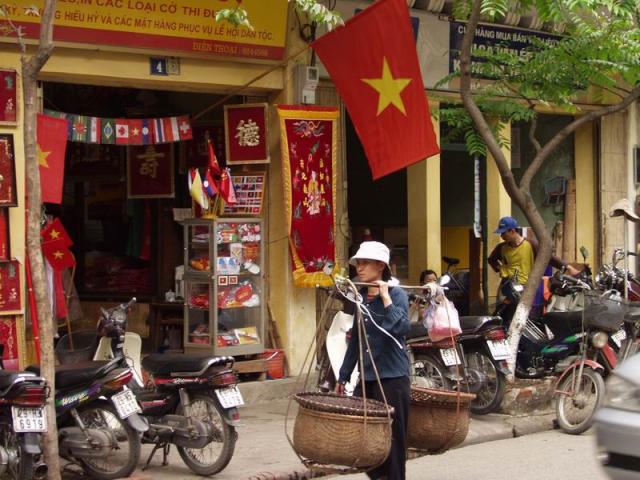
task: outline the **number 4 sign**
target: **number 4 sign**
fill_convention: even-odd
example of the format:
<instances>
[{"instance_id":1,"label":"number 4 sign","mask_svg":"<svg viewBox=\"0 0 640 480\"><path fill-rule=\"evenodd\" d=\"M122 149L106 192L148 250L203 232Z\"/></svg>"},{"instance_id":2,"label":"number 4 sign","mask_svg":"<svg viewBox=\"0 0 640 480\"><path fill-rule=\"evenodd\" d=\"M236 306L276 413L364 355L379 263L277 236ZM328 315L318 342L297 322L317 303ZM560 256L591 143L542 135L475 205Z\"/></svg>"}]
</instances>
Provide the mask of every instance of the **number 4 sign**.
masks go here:
<instances>
[{"instance_id":1,"label":"number 4 sign","mask_svg":"<svg viewBox=\"0 0 640 480\"><path fill-rule=\"evenodd\" d=\"M158 58L154 57L150 57L150 74L153 75L168 76L167 63L167 58L162 57Z\"/></svg>"}]
</instances>

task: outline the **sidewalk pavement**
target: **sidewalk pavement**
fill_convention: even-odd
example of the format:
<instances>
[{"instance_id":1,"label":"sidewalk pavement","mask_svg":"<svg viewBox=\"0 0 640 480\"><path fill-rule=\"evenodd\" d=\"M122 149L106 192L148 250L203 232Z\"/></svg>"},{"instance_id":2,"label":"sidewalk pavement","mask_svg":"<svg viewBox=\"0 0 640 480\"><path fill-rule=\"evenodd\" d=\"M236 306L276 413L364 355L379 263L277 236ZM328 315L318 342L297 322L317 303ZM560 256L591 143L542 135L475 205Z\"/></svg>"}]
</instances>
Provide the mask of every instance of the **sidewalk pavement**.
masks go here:
<instances>
[{"instance_id":1,"label":"sidewalk pavement","mask_svg":"<svg viewBox=\"0 0 640 480\"><path fill-rule=\"evenodd\" d=\"M310 472L304 467L290 445L285 434L285 419L289 401L282 398L295 388L295 379L288 379L240 385L247 405L240 410L242 425L238 427L238 439L233 457L227 468L213 477L218 480L282 480L286 479L297 480L311 478ZM468 437L461 447L468 445L509 438L552 429L554 415L546 411L517 416L494 414L472 418ZM143 472L141 468L151 450L151 446L145 445L142 452L140 468L132 478L139 480L177 480L201 478L191 473L181 460L174 447L171 451L168 466L161 466L162 457L160 451L154 458L149 469ZM288 428L291 433L295 419L296 403L292 401L288 421Z\"/></svg>"}]
</instances>

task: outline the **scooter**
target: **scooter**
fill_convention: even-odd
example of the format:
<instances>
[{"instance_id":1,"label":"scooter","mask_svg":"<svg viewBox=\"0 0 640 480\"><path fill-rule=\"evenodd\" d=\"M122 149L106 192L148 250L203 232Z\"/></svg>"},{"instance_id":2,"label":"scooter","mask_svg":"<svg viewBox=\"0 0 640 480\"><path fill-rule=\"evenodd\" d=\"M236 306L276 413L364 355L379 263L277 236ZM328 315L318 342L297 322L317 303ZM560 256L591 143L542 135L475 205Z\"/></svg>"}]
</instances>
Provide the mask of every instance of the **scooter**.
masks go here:
<instances>
[{"instance_id":1,"label":"scooter","mask_svg":"<svg viewBox=\"0 0 640 480\"><path fill-rule=\"evenodd\" d=\"M145 471L158 450L163 451L163 465L167 465L170 446L175 445L183 461L194 473L204 476L213 475L223 470L232 458L237 438L236 427L239 421L238 407L244 404L241 394L237 386L238 378L232 369L234 362L233 357L202 356L177 354L151 354L142 360L141 365L151 376L146 387L142 384L140 371L130 384L142 408L142 415L149 423L149 430L142 435L142 443L155 445L144 466ZM133 298L130 302L102 311L98 329L102 337L98 352L107 357L114 355L124 363L127 355L132 365L140 365L139 353L126 348L127 338L135 339L136 335L126 331L129 307L137 300Z\"/></svg>"},{"instance_id":2,"label":"scooter","mask_svg":"<svg viewBox=\"0 0 640 480\"><path fill-rule=\"evenodd\" d=\"M623 340L626 336L626 331L622 326L623 321L636 324L640 318L640 312L628 312L628 306L618 292L610 291L602 293L594 291L586 291L583 318L584 333L581 338L578 356L569 357L569 364L559 377L555 389L555 407L558 424L563 431L570 434L579 434L590 428L596 411L603 401L605 388L604 379L613 371L619 360L618 354ZM580 288L579 280L562 276L563 280Z\"/></svg>"},{"instance_id":3,"label":"scooter","mask_svg":"<svg viewBox=\"0 0 640 480\"><path fill-rule=\"evenodd\" d=\"M69 461L71 466L78 466L89 477L101 480L108 480L128 477L135 469L140 457L140 433L148 429L146 422L139 415L139 406L133 393L127 386L133 375L131 370L119 357L107 362L87 362L56 367L55 378L56 389L55 400L60 456ZM31 366L26 370L39 374L40 366Z\"/></svg>"},{"instance_id":4,"label":"scooter","mask_svg":"<svg viewBox=\"0 0 640 480\"><path fill-rule=\"evenodd\" d=\"M5 370L2 361L4 345L0 344L0 479L6 476L13 480L46 480L48 469L46 464L41 461L42 450L41 446L42 440L41 436L47 429L46 402L49 392L45 379L30 372Z\"/></svg>"}]
</instances>

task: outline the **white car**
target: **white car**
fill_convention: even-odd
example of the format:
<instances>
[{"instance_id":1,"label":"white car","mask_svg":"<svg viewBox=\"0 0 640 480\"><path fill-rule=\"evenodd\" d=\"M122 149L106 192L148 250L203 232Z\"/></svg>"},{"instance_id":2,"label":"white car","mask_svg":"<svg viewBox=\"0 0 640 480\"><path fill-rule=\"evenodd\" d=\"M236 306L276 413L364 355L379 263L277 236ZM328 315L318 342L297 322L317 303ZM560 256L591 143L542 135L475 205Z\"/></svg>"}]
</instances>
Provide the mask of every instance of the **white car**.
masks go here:
<instances>
[{"instance_id":1,"label":"white car","mask_svg":"<svg viewBox=\"0 0 640 480\"><path fill-rule=\"evenodd\" d=\"M616 368L607 381L606 390L606 397L604 405L597 413L595 418L598 447L603 467L610 478L620 480L640 479L640 355L635 355Z\"/></svg>"}]
</instances>

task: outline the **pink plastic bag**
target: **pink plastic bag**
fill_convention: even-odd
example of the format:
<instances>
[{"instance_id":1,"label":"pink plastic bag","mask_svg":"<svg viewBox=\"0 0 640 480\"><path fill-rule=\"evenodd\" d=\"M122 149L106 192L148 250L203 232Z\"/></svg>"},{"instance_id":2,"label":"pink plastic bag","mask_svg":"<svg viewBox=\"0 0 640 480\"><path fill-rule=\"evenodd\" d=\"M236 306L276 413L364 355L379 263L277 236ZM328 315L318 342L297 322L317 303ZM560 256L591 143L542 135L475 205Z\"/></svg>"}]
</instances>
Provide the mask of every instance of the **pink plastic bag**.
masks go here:
<instances>
[{"instance_id":1,"label":"pink plastic bag","mask_svg":"<svg viewBox=\"0 0 640 480\"><path fill-rule=\"evenodd\" d=\"M461 330L458 312L452 302L442 296L438 302L433 302L427 309L425 314L424 325L428 332L430 339L435 342L448 338L454 337L461 334Z\"/></svg>"}]
</instances>

